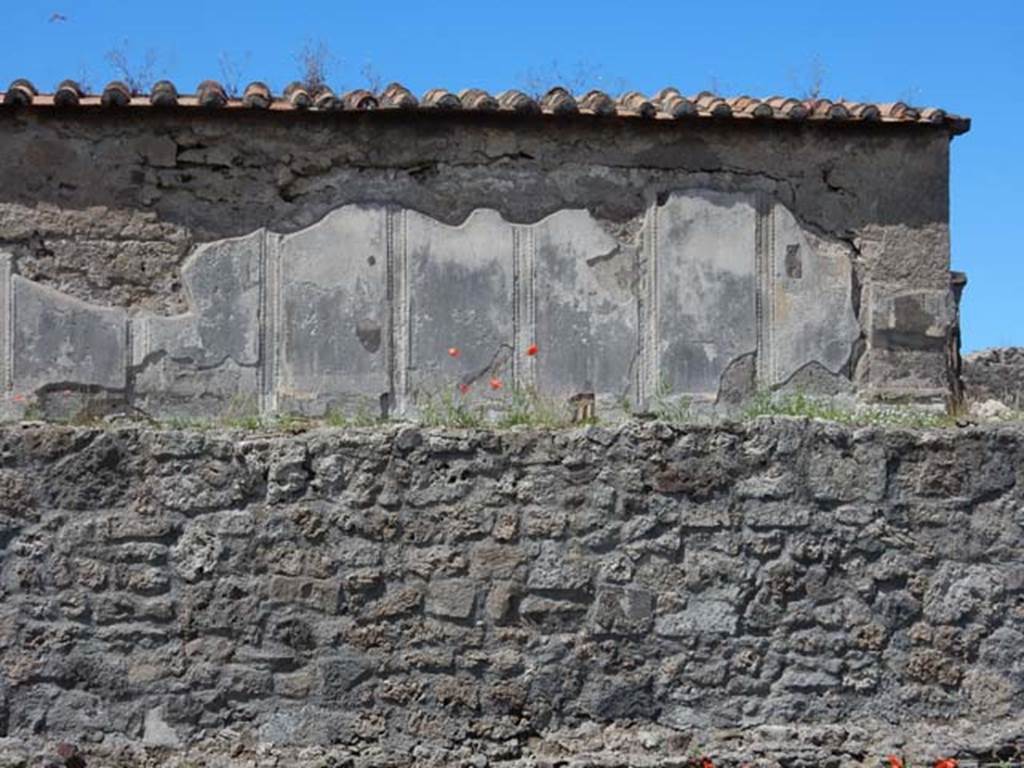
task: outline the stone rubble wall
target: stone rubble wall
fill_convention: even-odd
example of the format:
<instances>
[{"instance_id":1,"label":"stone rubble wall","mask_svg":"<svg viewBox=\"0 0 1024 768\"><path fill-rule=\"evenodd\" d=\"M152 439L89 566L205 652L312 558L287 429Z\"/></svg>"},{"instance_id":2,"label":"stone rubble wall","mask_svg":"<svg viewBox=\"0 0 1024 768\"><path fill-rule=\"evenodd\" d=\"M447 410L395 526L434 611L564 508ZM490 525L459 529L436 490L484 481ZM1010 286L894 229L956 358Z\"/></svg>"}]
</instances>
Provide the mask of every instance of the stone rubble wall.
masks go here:
<instances>
[{"instance_id":1,"label":"stone rubble wall","mask_svg":"<svg viewBox=\"0 0 1024 768\"><path fill-rule=\"evenodd\" d=\"M0 433L0 754L13 766L72 743L90 765L191 765L209 759L220 765L684 765L695 753L713 753L720 764L871 765L894 750L921 761L942 755L988 758L1024 735L1024 517L1024 432L1010 426L947 431L853 430L817 422L779 419L710 427L641 423L567 431L317 430L295 434L10 426Z\"/></svg>"},{"instance_id":2,"label":"stone rubble wall","mask_svg":"<svg viewBox=\"0 0 1024 768\"><path fill-rule=\"evenodd\" d=\"M407 212L411 221L431 220L430 231L461 230L483 215L502 221L478 237L495 247L444 267L489 266L500 250L503 269L528 275L535 244L537 285L561 287L551 295L512 288L513 277L489 271L477 281L441 274L440 285L481 283L463 294L484 301L492 288L502 296L501 342L519 349L531 321L578 336L576 347L559 352L570 368L534 376L644 407L665 379L673 394L699 394L729 400L758 388L793 385L796 389L939 401L947 395L946 340L956 315L949 288L948 183L949 134L942 127L691 124L389 113L317 115L147 112L58 114L9 111L0 116L0 253L11 254L0 275L15 286L0 313L26 332L25 343L44 352L19 361L17 340L0 348L0 406L38 397L45 412L60 410L53 396L68 384L78 409L81 394L118 399L152 414L222 412L233 400L255 399L259 409L322 410L321 388L346 385L334 406L357 409L387 393L393 408L415 394L399 363L437 350L401 349L402 340L434 337L402 313L447 298L441 288L416 289L436 275L409 273L413 301L402 305L401 280L392 280L403 229L391 227L367 253L341 255L315 242L336 271L364 278L371 254L374 274L364 289L327 277L328 291L293 299L297 327L332 326L337 296L355 295L340 344L300 339L279 372L269 370L273 328L240 329L246 311L277 317L266 258L254 268L237 254L190 286L187 266L256 232L277 242L315 240L321 224L348 207ZM700 197L717 199L743 223L707 234L715 248L675 220ZM83 342L54 318L72 317L105 332L97 355L80 354L74 369L59 351ZM463 364L494 356L493 317L469 317L472 305L450 314L485 337ZM240 306L205 320L194 284L245 296ZM528 365L511 364L504 378L529 383ZM363 304L385 307L376 294L391 291L383 316L362 314ZM684 259L676 245L688 236L702 258ZM440 250L449 233L406 244ZM336 366L353 352L369 358L350 371ZM56 359L72 377L42 380ZM284 268L280 309L288 312L288 267ZM315 288L324 264L312 260ZM469 340L443 339L440 349Z\"/></svg>"},{"instance_id":3,"label":"stone rubble wall","mask_svg":"<svg viewBox=\"0 0 1024 768\"><path fill-rule=\"evenodd\" d=\"M987 349L969 354L964 358L962 377L965 383L966 395L970 400L980 403L990 400L996 400L1011 408L1019 410L1024 409L1024 348L1016 347Z\"/></svg>"}]
</instances>

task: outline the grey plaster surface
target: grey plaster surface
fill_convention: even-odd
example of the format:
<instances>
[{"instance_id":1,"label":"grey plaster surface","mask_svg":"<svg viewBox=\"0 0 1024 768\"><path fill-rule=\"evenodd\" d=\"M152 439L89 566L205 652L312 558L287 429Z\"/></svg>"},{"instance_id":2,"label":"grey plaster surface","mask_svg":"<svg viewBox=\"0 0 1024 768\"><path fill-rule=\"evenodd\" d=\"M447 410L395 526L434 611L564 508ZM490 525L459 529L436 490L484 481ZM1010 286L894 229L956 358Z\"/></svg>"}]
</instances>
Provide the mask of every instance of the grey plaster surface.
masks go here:
<instances>
[{"instance_id":1,"label":"grey plaster surface","mask_svg":"<svg viewBox=\"0 0 1024 768\"><path fill-rule=\"evenodd\" d=\"M126 338L127 316L125 310L94 306L13 274L9 282L10 338L6 341L14 374L13 389L21 397L48 386L98 387L120 389L125 386Z\"/></svg>"},{"instance_id":2,"label":"grey plaster surface","mask_svg":"<svg viewBox=\"0 0 1024 768\"><path fill-rule=\"evenodd\" d=\"M712 191L674 193L654 209L647 233L655 248L648 268L653 270L654 284L656 348L655 379L652 386L674 393L714 395L722 375L733 360L757 349L756 205L752 195L728 195Z\"/></svg>"},{"instance_id":3,"label":"grey plaster surface","mask_svg":"<svg viewBox=\"0 0 1024 768\"><path fill-rule=\"evenodd\" d=\"M745 321L736 338L689 338L691 356L744 341L747 357L714 363L710 371L724 370L731 389L720 401L736 399L735 381L778 386L829 379L829 386L871 397L937 398L948 387L944 352L876 333L870 298L879 285L906 291L949 291L949 134L941 127L846 126L720 122L493 120L454 113L291 115L195 114L94 112L31 115L10 109L0 116L0 179L0 249L10 252L18 275L97 305L168 317L196 311L183 270L198 243L214 243L264 230L291 237L350 205L411 212L459 230L475 211L493 210L514 230L539 236L546 217L582 210L625 247L605 265L629 259L628 248L638 248L640 292L635 345L623 341L624 321L588 320L593 327L565 357L571 373L550 368L550 359L509 360L503 378L540 383L553 390L585 388L591 380L600 400L622 395L621 370L610 366L613 355L593 349L596 337L615 349L614 357L635 358L628 398L644 404L661 389L646 279L648 247L640 235L654 203L685 192L745 196L756 208L761 225L776 202L790 212L821 258L850 261L850 300L860 328L848 360L842 360L849 330L847 309L838 314L831 348L806 347L826 312L816 311L814 269L801 279L808 293L790 293L779 314L774 360L765 355L772 340L761 324L754 347ZM265 410L280 407L314 410L332 407L343 388L342 408L370 407L381 382L364 353L345 353L348 337L316 340L317 374L310 359L296 360L295 373L262 357L255 373L236 357L222 364L239 374L216 385ZM437 379L411 367L395 307L417 295L389 281L389 324L362 316L362 337L373 340L381 323L389 392L400 406L417 388L434 389ZM151 361L128 377L139 398L164 378L181 379L189 365ZM557 293L548 298L554 323L580 326L581 300ZM764 270L770 242L763 227L756 239L758 296L769 296L772 279ZM475 373L463 357L464 368L437 363L441 380ZM935 324L950 326L950 315L931 303ZM524 324L513 322L514 347L524 343ZM306 315L328 317L329 297ZM284 335L278 351L302 356ZM345 373L324 373L346 355ZM582 292L589 279L585 269L575 277ZM193 379L217 376L196 366ZM762 317L775 309L773 302L761 302ZM787 360L791 344L804 345ZM390 227L389 243L403 230ZM552 324L542 311L536 322Z\"/></svg>"},{"instance_id":4,"label":"grey plaster surface","mask_svg":"<svg viewBox=\"0 0 1024 768\"><path fill-rule=\"evenodd\" d=\"M30 393L54 385L91 386L123 392L131 405L153 415L297 412L318 416L330 411L415 415L439 397L503 409L514 392L527 390L561 402L580 394L595 394L604 412L625 402L640 410L665 397L684 396L733 404L756 389L781 385L809 366L849 382L854 344L862 335L853 307L853 261L849 248L805 230L782 204L763 193L732 193L690 188L653 201L639 231L613 231L586 210L563 210L532 224L513 224L493 210L480 209L455 226L414 211L383 205L347 205L294 234L266 230L197 246L182 269L189 311L172 316L92 306L12 274L6 280L13 315L11 389ZM915 349L944 339L942 292L901 292L872 303L878 347L893 346L892 334L911 334Z\"/></svg>"},{"instance_id":5,"label":"grey plaster surface","mask_svg":"<svg viewBox=\"0 0 1024 768\"><path fill-rule=\"evenodd\" d=\"M329 407L377 409L380 394L390 391L389 334L387 210L382 207L347 206L332 213L308 229L272 240L267 245L278 252L268 263L280 288L275 323L269 332L276 337L277 356L276 392L280 409L320 412Z\"/></svg>"}]
</instances>

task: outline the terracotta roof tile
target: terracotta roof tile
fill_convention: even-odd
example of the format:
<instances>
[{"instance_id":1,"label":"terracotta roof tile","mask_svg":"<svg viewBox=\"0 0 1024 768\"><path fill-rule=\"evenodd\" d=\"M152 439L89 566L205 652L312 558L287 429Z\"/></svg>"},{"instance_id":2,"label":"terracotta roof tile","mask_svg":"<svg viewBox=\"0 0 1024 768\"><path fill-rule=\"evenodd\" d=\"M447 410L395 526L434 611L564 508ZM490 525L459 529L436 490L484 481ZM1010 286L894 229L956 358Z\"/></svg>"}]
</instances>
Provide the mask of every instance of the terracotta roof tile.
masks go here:
<instances>
[{"instance_id":1,"label":"terracotta roof tile","mask_svg":"<svg viewBox=\"0 0 1024 768\"><path fill-rule=\"evenodd\" d=\"M150 101L152 105L162 107L172 107L177 105L178 101L178 93L176 88L172 82L165 80L161 80L154 85L150 97ZM254 82L253 86L260 85Z\"/></svg>"},{"instance_id":2,"label":"terracotta roof tile","mask_svg":"<svg viewBox=\"0 0 1024 768\"><path fill-rule=\"evenodd\" d=\"M392 83L378 94L359 89L340 95L322 87L311 93L299 82L290 83L278 96L263 82L249 83L240 98L231 97L220 83L210 80L200 83L194 95L180 95L172 82L159 81L149 94L132 93L128 85L118 81L111 82L98 94L85 94L74 81L64 80L52 94L40 94L30 81L21 79L13 81L0 96L0 105L12 108L57 108L64 109L160 107L222 109L345 111L384 109L412 109L556 115L582 115L595 118L640 118L666 120L717 119L838 123L915 124L944 125L955 135L970 129L970 120L935 108L916 108L903 103L861 103L844 100L812 99L803 100L776 96L765 99L743 96L728 98L706 91L688 97L675 88L664 88L652 97L633 91L615 97L595 89L577 98L565 88L555 87L538 99L513 89L494 95L474 87L457 94L440 88L431 89L420 99L399 83Z\"/></svg>"},{"instance_id":3,"label":"terracotta roof tile","mask_svg":"<svg viewBox=\"0 0 1024 768\"><path fill-rule=\"evenodd\" d=\"M554 114L572 114L578 112L578 105L572 94L567 89L557 86L549 90L541 99L540 105L543 112Z\"/></svg>"},{"instance_id":4,"label":"terracotta roof tile","mask_svg":"<svg viewBox=\"0 0 1024 768\"><path fill-rule=\"evenodd\" d=\"M598 90L591 90L584 95L578 102L578 106L581 112L588 114L606 116L616 115L618 107L615 101L607 94Z\"/></svg>"}]
</instances>

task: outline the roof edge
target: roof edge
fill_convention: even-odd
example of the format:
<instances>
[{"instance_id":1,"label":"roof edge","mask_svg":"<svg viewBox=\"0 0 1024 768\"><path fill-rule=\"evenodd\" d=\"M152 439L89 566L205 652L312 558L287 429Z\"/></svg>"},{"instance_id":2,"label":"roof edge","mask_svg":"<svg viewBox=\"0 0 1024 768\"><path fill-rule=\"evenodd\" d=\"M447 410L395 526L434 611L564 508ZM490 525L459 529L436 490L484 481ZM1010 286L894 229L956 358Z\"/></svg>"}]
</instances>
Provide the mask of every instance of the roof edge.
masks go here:
<instances>
[{"instance_id":1,"label":"roof edge","mask_svg":"<svg viewBox=\"0 0 1024 768\"><path fill-rule=\"evenodd\" d=\"M695 95L685 95L675 88L663 88L651 97L632 90L616 97L595 89L579 96L562 87L554 87L538 99L519 90L509 90L493 95L480 89L467 89L457 93L436 87L419 97L397 82L376 93L362 88L338 94L325 87L310 89L296 81L276 96L264 82L251 82L240 95L230 94L218 81L203 81L193 94L180 94L171 81L160 81L146 94L134 92L121 80L108 84L101 93L86 93L72 80L63 81L54 93L40 93L29 80L18 79L0 94L0 105L7 108L58 109L120 109L157 108L265 111L270 112L317 112L389 110L424 111L456 111L480 113L513 113L527 115L574 115L685 122L692 119L736 120L758 122L780 121L823 125L842 124L891 124L943 126L954 136L969 132L972 120L934 107L914 107L902 102L877 103L822 99L800 99L777 96L761 99L748 96L722 97L705 90Z\"/></svg>"}]
</instances>

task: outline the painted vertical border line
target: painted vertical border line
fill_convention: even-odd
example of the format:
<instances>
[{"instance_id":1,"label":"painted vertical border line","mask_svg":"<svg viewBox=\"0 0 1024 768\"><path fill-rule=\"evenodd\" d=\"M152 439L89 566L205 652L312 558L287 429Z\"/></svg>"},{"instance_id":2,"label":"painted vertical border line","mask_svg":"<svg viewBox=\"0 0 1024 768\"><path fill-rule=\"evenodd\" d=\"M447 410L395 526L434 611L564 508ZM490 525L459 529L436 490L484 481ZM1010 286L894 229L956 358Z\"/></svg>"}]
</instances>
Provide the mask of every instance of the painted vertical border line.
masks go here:
<instances>
[{"instance_id":1,"label":"painted vertical border line","mask_svg":"<svg viewBox=\"0 0 1024 768\"><path fill-rule=\"evenodd\" d=\"M756 345L756 378L760 388L770 388L775 382L776 366L773 334L775 310L775 229L773 201L768 193L758 192L755 198L755 269L757 284L755 293Z\"/></svg>"},{"instance_id":2,"label":"painted vertical border line","mask_svg":"<svg viewBox=\"0 0 1024 768\"><path fill-rule=\"evenodd\" d=\"M391 390L394 410L398 414L406 414L410 405L408 401L410 388L409 371L411 364L411 334L407 238L407 217L404 208L387 208L385 212L386 245L387 263L386 292L389 308L389 324L388 377Z\"/></svg>"},{"instance_id":3,"label":"painted vertical border line","mask_svg":"<svg viewBox=\"0 0 1024 768\"><path fill-rule=\"evenodd\" d=\"M277 388L280 317L280 236L264 229L262 233L260 253L260 282L261 300L260 323L260 379L259 383L260 409L263 415L273 415L278 409Z\"/></svg>"},{"instance_id":4,"label":"painted vertical border line","mask_svg":"<svg viewBox=\"0 0 1024 768\"><path fill-rule=\"evenodd\" d=\"M512 299L513 319L513 333L512 378L514 387L532 388L536 386L537 375L535 358L526 354L526 350L536 339L535 264L535 238L532 226L514 226L512 231L513 239L513 295Z\"/></svg>"},{"instance_id":5,"label":"painted vertical border line","mask_svg":"<svg viewBox=\"0 0 1024 768\"><path fill-rule=\"evenodd\" d=\"M658 245L659 207L656 199L651 202L646 214L643 235L643 266L638 297L638 337L640 362L637 372L637 405L640 410L647 410L651 400L658 392L660 365L658 320L659 316L658 297Z\"/></svg>"},{"instance_id":6,"label":"painted vertical border line","mask_svg":"<svg viewBox=\"0 0 1024 768\"><path fill-rule=\"evenodd\" d=\"M0 253L0 349L2 349L2 360L0 360L0 383L2 387L5 401L4 406L8 405L10 396L13 390L13 380L14 376L13 363L14 305L12 287L12 256L8 253Z\"/></svg>"}]
</instances>

